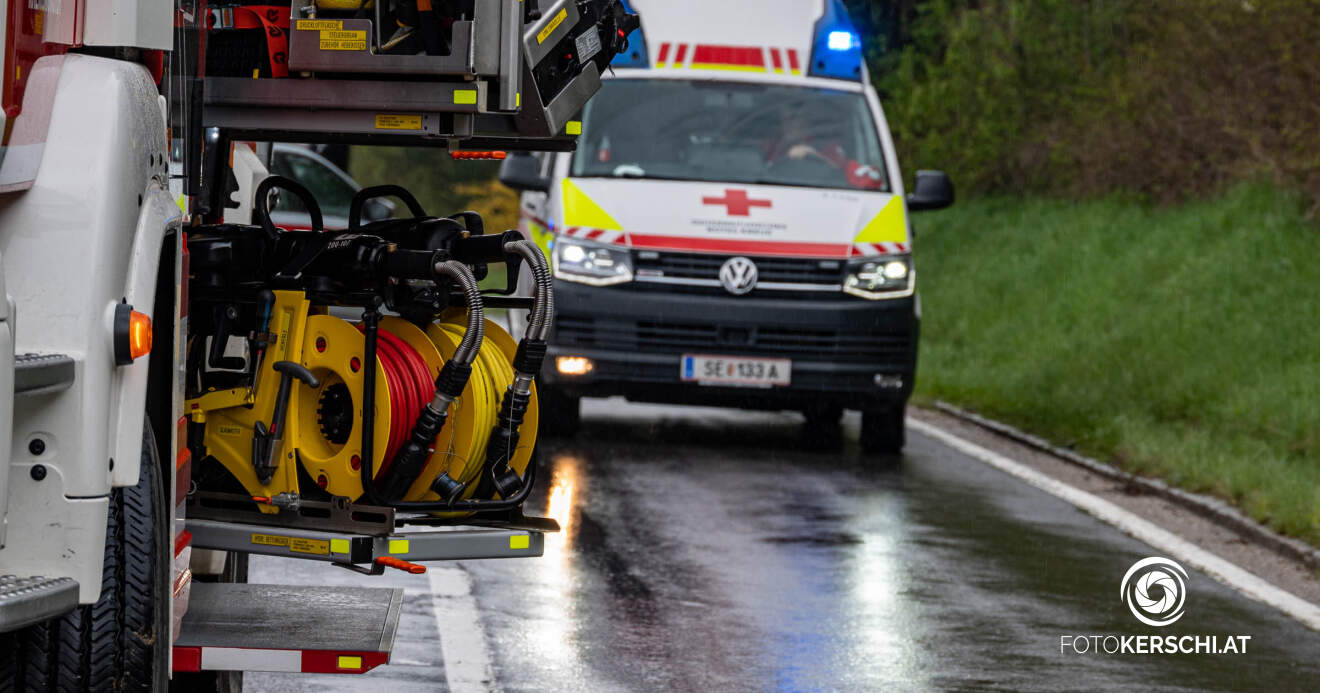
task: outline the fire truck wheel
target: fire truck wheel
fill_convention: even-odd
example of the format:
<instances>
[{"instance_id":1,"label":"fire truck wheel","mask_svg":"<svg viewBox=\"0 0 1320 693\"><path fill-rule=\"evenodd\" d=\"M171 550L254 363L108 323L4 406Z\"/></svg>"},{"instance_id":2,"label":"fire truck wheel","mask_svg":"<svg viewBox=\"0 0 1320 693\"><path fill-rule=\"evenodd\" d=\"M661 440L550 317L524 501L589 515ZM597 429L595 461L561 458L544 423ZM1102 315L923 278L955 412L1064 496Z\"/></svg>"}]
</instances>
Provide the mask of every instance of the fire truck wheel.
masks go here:
<instances>
[{"instance_id":1,"label":"fire truck wheel","mask_svg":"<svg viewBox=\"0 0 1320 693\"><path fill-rule=\"evenodd\" d=\"M540 435L555 437L571 437L576 434L580 426L581 401L579 397L569 396L554 388L538 388L539 409L538 430Z\"/></svg>"},{"instance_id":2,"label":"fire truck wheel","mask_svg":"<svg viewBox=\"0 0 1320 693\"><path fill-rule=\"evenodd\" d=\"M887 408L871 408L863 411L860 438L861 446L865 452L893 455L900 453L905 443L905 403Z\"/></svg>"},{"instance_id":3,"label":"fire truck wheel","mask_svg":"<svg viewBox=\"0 0 1320 693\"><path fill-rule=\"evenodd\" d=\"M13 690L46 691L164 691L168 684L169 609L171 565L167 533L169 509L163 500L157 451L149 424L145 425L140 478L137 486L113 490L110 497L100 599L92 605L81 606L63 617L25 629L14 635L12 643L4 643L12 654L11 662L0 661L0 671L12 677Z\"/></svg>"}]
</instances>

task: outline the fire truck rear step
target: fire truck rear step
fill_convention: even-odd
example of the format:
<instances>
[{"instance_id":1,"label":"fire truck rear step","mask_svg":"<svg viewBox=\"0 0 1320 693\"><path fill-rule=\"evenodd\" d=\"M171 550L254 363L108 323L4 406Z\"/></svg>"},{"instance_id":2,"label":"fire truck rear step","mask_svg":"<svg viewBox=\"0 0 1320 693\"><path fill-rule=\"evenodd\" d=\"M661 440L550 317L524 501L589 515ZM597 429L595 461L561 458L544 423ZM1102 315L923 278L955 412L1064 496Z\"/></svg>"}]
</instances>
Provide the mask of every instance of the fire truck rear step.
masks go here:
<instances>
[{"instance_id":1,"label":"fire truck rear step","mask_svg":"<svg viewBox=\"0 0 1320 693\"><path fill-rule=\"evenodd\" d=\"M387 535L371 535L346 531L275 527L213 520L189 519L186 524L194 547L324 561L348 567L365 566L366 570L380 571L381 559L395 559L411 562L496 558L535 557L544 554L544 532L527 529L449 528L405 532Z\"/></svg>"},{"instance_id":2,"label":"fire truck rear step","mask_svg":"<svg viewBox=\"0 0 1320 693\"><path fill-rule=\"evenodd\" d=\"M389 662L401 613L403 590L353 587L294 586L193 582L188 610L173 649L174 671L260 671L359 674Z\"/></svg>"},{"instance_id":3,"label":"fire truck rear step","mask_svg":"<svg viewBox=\"0 0 1320 693\"><path fill-rule=\"evenodd\" d=\"M65 614L78 606L79 584L71 578L19 577L9 575L0 575L0 634Z\"/></svg>"}]
</instances>

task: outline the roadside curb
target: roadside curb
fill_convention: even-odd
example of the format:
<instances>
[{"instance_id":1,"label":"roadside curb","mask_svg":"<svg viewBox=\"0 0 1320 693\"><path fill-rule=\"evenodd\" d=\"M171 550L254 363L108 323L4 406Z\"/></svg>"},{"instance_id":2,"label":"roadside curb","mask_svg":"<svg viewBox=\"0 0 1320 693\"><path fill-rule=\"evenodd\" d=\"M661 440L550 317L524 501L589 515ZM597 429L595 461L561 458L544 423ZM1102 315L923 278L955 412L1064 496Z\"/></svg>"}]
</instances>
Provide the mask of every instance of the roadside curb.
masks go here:
<instances>
[{"instance_id":1,"label":"roadside curb","mask_svg":"<svg viewBox=\"0 0 1320 693\"><path fill-rule=\"evenodd\" d=\"M936 410L1061 459L1101 476L1173 502L1247 538L1264 545L1289 558L1300 562L1312 570L1320 569L1320 550L1301 541L1281 535L1248 517L1222 500L1172 487L1160 480L1138 476L1056 445L1006 424L986 418L943 401L937 400L933 405Z\"/></svg>"}]
</instances>

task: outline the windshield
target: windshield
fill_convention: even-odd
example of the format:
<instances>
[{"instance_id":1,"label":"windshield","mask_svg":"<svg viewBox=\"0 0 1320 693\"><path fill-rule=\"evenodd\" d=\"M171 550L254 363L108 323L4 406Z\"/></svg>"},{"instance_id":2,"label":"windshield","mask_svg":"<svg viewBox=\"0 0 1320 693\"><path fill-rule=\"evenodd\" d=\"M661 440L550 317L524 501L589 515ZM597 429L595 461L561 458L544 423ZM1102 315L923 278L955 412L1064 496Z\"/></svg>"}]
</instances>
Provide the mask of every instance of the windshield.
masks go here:
<instances>
[{"instance_id":1,"label":"windshield","mask_svg":"<svg viewBox=\"0 0 1320 693\"><path fill-rule=\"evenodd\" d=\"M291 178L306 187L320 206L323 214L329 216L348 217L351 201L357 190L340 175L316 159L292 152L278 150L274 153L271 173ZM280 194L276 211L307 213L307 209L300 198L291 193Z\"/></svg>"},{"instance_id":2,"label":"windshield","mask_svg":"<svg viewBox=\"0 0 1320 693\"><path fill-rule=\"evenodd\" d=\"M583 110L583 134L573 161L572 174L579 177L657 178L751 184L767 184L889 191L889 183L873 119L863 94L821 88L705 81L609 79Z\"/></svg>"}]
</instances>

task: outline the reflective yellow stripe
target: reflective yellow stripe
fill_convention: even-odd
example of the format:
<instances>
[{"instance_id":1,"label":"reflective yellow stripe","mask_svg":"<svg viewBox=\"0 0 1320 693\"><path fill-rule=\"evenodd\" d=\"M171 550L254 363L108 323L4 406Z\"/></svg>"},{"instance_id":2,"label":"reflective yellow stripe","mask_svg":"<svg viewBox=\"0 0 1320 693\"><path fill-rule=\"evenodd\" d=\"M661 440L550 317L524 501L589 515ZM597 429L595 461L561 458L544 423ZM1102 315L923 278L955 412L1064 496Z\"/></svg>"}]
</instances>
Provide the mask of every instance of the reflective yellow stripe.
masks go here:
<instances>
[{"instance_id":1,"label":"reflective yellow stripe","mask_svg":"<svg viewBox=\"0 0 1320 693\"><path fill-rule=\"evenodd\" d=\"M532 239L542 250L546 257L550 257L551 250L550 246L550 242L553 236L545 227L532 221L528 220L527 225L529 231Z\"/></svg>"},{"instance_id":2,"label":"reflective yellow stripe","mask_svg":"<svg viewBox=\"0 0 1320 693\"><path fill-rule=\"evenodd\" d=\"M622 226L609 214L581 190L573 180L565 179L562 184L564 223L565 227L583 227L595 229L614 230L623 230Z\"/></svg>"},{"instance_id":3,"label":"reflective yellow stripe","mask_svg":"<svg viewBox=\"0 0 1320 693\"><path fill-rule=\"evenodd\" d=\"M853 243L878 243L883 242L908 243L908 228L906 217L905 207L901 198L895 195L891 197L884 207L879 212L857 235L854 239Z\"/></svg>"},{"instance_id":4,"label":"reflective yellow stripe","mask_svg":"<svg viewBox=\"0 0 1320 693\"><path fill-rule=\"evenodd\" d=\"M524 550L530 547L530 535L516 535L509 538L510 550Z\"/></svg>"},{"instance_id":5,"label":"reflective yellow stripe","mask_svg":"<svg viewBox=\"0 0 1320 693\"><path fill-rule=\"evenodd\" d=\"M388 550L390 554L405 554L409 552L410 544L409 540L405 539L390 539L388 545Z\"/></svg>"}]
</instances>

